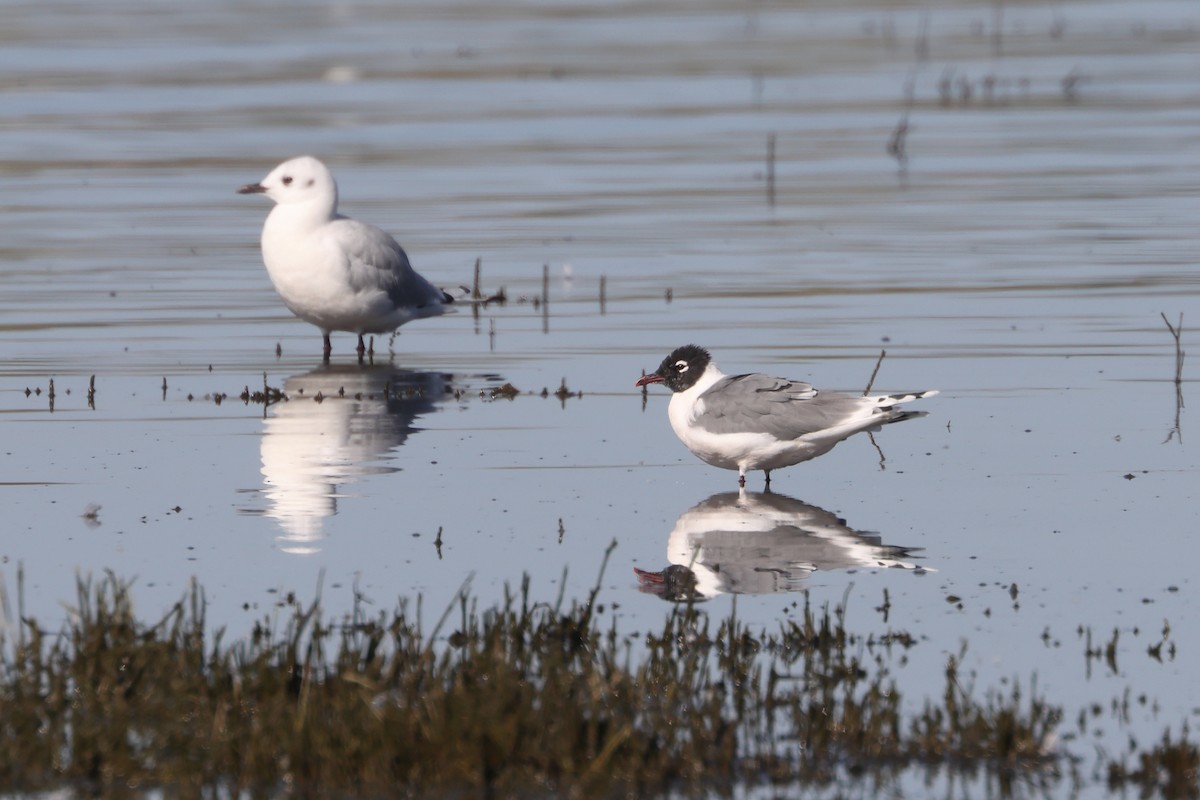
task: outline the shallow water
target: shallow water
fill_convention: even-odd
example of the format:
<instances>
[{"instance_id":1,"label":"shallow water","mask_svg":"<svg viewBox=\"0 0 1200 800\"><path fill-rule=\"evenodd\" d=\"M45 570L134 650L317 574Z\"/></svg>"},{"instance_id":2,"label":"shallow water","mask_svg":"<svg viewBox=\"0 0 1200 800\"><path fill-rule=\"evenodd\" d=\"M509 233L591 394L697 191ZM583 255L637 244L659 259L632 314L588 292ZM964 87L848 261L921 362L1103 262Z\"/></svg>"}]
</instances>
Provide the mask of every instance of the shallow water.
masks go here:
<instances>
[{"instance_id":1,"label":"shallow water","mask_svg":"<svg viewBox=\"0 0 1200 800\"><path fill-rule=\"evenodd\" d=\"M769 627L790 615L799 589L870 619L888 590L891 626L919 637L902 678L911 694L940 691L945 658L969 641L965 663L982 686L1031 675L1069 720L1095 700L1106 708L1067 746L1086 759L1200 718L1200 695L1189 660L1197 650L1195 454L1187 408L1176 408L1174 343L1159 313L1184 321L1185 350L1197 292L1200 12L1193 3L944 4L903 11L868 2L824 7L664 2L619 5L310 3L284 15L282 5L10 4L0 52L4 216L0 216L0 491L9 518L0 534L0 574L12 626L22 570L24 612L56 625L81 573L135 575L148 616L177 599L194 576L207 590L212 620L242 632L289 590L344 611L358 593L383 609L418 592L436 615L466 581L487 601L529 572L545 597L585 595L609 541L618 540L602 594L625 632L657 626L664 604L634 574L684 562L697 540L715 614L735 610ZM333 365L321 366L319 332L287 314L269 286L256 246L267 204L233 191L302 151L323 156L338 175L343 210L396 233L420 271L442 286L468 285L480 257L484 290L506 289L511 302L411 324L364 369L354 364L351 335L335 335ZM632 383L678 343L706 344L726 371L765 370L852 391L865 385L883 347L877 390L942 389L922 419L852 439L817 461L776 473L770 500L754 475L746 505L730 502L736 476L695 461L669 431L664 390L642 397ZM1084 656L1086 628L1099 643L1120 631L1116 669ZM266 408L237 398L265 383L290 398ZM1126 689L1147 698L1122 721L1106 710ZM906 115L903 169L886 147ZM729 532L770 524L777 535L731 542ZM766 152L775 136L774 205L768 199ZM489 398L506 381L524 392L511 400ZM550 302L535 305L546 264Z\"/></svg>"}]
</instances>

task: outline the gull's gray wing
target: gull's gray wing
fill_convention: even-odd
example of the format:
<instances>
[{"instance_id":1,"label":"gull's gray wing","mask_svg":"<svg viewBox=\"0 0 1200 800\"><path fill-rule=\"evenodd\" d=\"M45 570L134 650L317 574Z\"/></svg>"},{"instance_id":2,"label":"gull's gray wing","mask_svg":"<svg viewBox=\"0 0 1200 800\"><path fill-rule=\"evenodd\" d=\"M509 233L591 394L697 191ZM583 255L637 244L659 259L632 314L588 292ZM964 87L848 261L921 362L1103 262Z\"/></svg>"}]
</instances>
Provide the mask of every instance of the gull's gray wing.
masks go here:
<instances>
[{"instance_id":1,"label":"gull's gray wing","mask_svg":"<svg viewBox=\"0 0 1200 800\"><path fill-rule=\"evenodd\" d=\"M808 383L755 373L723 377L698 398L705 405L695 423L711 433L766 433L782 440L789 440L841 424L864 411L864 398L845 394L820 392Z\"/></svg>"},{"instance_id":2,"label":"gull's gray wing","mask_svg":"<svg viewBox=\"0 0 1200 800\"><path fill-rule=\"evenodd\" d=\"M330 225L330 230L337 244L346 256L350 285L360 291L373 289L385 292L397 307L419 308L443 301L443 293L432 285L412 268L404 250L394 238L379 228L350 218L340 217Z\"/></svg>"}]
</instances>

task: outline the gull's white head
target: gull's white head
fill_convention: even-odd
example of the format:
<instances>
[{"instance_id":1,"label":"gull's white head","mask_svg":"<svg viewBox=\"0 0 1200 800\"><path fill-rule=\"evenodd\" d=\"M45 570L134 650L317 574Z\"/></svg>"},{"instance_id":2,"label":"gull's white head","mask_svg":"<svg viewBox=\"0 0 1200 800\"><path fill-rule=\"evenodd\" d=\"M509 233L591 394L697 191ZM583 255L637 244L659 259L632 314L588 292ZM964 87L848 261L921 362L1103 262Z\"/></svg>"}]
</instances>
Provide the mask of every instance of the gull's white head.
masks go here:
<instances>
[{"instance_id":1,"label":"gull's white head","mask_svg":"<svg viewBox=\"0 0 1200 800\"><path fill-rule=\"evenodd\" d=\"M310 156L302 156L283 162L258 183L240 187L238 194L263 193L278 204L319 203L328 205L331 214L337 206L337 187L331 172L320 160Z\"/></svg>"}]
</instances>

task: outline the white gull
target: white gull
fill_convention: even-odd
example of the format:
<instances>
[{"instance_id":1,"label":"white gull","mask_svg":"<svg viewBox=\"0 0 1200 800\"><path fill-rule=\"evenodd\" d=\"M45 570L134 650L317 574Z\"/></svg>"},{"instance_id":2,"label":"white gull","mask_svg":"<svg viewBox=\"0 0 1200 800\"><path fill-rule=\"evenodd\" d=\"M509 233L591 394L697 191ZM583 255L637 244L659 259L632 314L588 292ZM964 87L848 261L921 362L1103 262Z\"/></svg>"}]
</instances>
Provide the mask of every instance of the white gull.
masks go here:
<instances>
[{"instance_id":1,"label":"white gull","mask_svg":"<svg viewBox=\"0 0 1200 800\"><path fill-rule=\"evenodd\" d=\"M276 203L264 223L261 240L263 260L274 287L292 313L322 330L325 360L331 353L330 332L346 331L358 334L357 352L361 360L365 350L362 334L391 332L411 320L444 314L452 298L414 271L403 248L384 230L337 213L337 185L329 169L316 158L304 156L284 161L259 182L238 188L238 194L263 193Z\"/></svg>"}]
</instances>

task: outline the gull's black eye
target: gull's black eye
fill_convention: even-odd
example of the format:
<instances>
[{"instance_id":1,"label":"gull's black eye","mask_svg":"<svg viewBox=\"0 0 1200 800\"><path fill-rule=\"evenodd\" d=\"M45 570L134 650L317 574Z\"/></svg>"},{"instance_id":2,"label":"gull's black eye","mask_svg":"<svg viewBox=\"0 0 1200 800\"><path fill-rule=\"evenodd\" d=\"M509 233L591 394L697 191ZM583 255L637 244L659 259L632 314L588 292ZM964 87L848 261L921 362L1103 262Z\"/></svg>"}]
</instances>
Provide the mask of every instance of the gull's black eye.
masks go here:
<instances>
[{"instance_id":1,"label":"gull's black eye","mask_svg":"<svg viewBox=\"0 0 1200 800\"><path fill-rule=\"evenodd\" d=\"M686 360L681 360L676 362L674 366L677 372L682 373L686 372L688 369L688 364Z\"/></svg>"},{"instance_id":2,"label":"gull's black eye","mask_svg":"<svg viewBox=\"0 0 1200 800\"><path fill-rule=\"evenodd\" d=\"M294 179L290 176L284 176L282 179L282 183L286 186L290 185Z\"/></svg>"}]
</instances>

